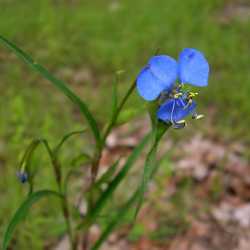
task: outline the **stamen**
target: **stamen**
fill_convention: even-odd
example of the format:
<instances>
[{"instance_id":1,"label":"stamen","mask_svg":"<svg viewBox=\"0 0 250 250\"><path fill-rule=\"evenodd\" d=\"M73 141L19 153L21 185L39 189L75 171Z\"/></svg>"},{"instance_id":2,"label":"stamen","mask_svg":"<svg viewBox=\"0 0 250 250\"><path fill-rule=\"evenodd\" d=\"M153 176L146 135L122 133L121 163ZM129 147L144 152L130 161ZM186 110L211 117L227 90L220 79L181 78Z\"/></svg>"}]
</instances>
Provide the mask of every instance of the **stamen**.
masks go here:
<instances>
[{"instance_id":1,"label":"stamen","mask_svg":"<svg viewBox=\"0 0 250 250\"><path fill-rule=\"evenodd\" d=\"M204 115L203 114L199 114L195 113L192 115L192 119L198 120L204 118Z\"/></svg>"},{"instance_id":2,"label":"stamen","mask_svg":"<svg viewBox=\"0 0 250 250\"><path fill-rule=\"evenodd\" d=\"M174 98L176 99L180 97L181 96L183 96L183 93L181 92L174 94Z\"/></svg>"},{"instance_id":3,"label":"stamen","mask_svg":"<svg viewBox=\"0 0 250 250\"><path fill-rule=\"evenodd\" d=\"M198 95L198 92L189 92L188 94L188 98L192 98Z\"/></svg>"},{"instance_id":4,"label":"stamen","mask_svg":"<svg viewBox=\"0 0 250 250\"><path fill-rule=\"evenodd\" d=\"M175 99L173 103L170 119L172 124L173 123L174 125L175 121L173 119L173 114L175 107Z\"/></svg>"},{"instance_id":5,"label":"stamen","mask_svg":"<svg viewBox=\"0 0 250 250\"><path fill-rule=\"evenodd\" d=\"M177 122L174 122L173 124L173 128L177 129L181 129L185 127L186 125L186 121L185 120L181 120Z\"/></svg>"},{"instance_id":6,"label":"stamen","mask_svg":"<svg viewBox=\"0 0 250 250\"><path fill-rule=\"evenodd\" d=\"M183 109L186 109L187 108L192 104L193 100L191 99L189 99L187 103L184 107Z\"/></svg>"}]
</instances>

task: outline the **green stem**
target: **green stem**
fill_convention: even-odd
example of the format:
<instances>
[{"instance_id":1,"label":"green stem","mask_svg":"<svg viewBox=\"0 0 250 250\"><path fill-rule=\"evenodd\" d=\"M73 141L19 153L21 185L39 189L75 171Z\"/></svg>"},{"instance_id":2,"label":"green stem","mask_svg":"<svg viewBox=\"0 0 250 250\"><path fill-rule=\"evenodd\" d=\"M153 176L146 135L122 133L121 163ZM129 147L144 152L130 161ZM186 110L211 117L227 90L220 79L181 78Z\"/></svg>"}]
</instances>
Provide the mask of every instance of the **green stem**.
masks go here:
<instances>
[{"instance_id":1,"label":"green stem","mask_svg":"<svg viewBox=\"0 0 250 250\"><path fill-rule=\"evenodd\" d=\"M116 110L110 123L104 133L103 138L103 143L105 143L106 139L110 133L113 127L117 121L117 120L122 109L130 96L134 90L136 86L136 81L134 81L132 85L130 87L126 94L123 98L120 104Z\"/></svg>"},{"instance_id":2,"label":"green stem","mask_svg":"<svg viewBox=\"0 0 250 250\"><path fill-rule=\"evenodd\" d=\"M61 166L58 160L56 155L54 155L53 158L54 173L55 173L57 183L60 194L62 194L63 197L61 205L65 222L67 230L67 234L68 234L71 247L72 250L76 250L77 246L76 241L75 243L74 238L72 230L72 224L71 222L69 209L67 197L67 193L63 191L61 173Z\"/></svg>"},{"instance_id":3,"label":"green stem","mask_svg":"<svg viewBox=\"0 0 250 250\"><path fill-rule=\"evenodd\" d=\"M62 204L62 208L65 221L67 229L67 233L68 233L71 246L71 248L72 250L76 250L77 246L76 242L75 242L72 230L72 226L70 217L68 203L66 195L63 195Z\"/></svg>"},{"instance_id":4,"label":"green stem","mask_svg":"<svg viewBox=\"0 0 250 250\"><path fill-rule=\"evenodd\" d=\"M59 160L58 162L56 151L51 150L51 149L47 141L44 141L44 144L47 149L48 152L50 157L54 172L56 181L58 188L59 193L61 194L63 198L62 199L61 206L65 222L67 230L67 234L68 234L71 246L71 250L76 250L77 246L73 236L72 227L69 210L67 198L67 194L63 191L62 181L61 172L61 166Z\"/></svg>"}]
</instances>

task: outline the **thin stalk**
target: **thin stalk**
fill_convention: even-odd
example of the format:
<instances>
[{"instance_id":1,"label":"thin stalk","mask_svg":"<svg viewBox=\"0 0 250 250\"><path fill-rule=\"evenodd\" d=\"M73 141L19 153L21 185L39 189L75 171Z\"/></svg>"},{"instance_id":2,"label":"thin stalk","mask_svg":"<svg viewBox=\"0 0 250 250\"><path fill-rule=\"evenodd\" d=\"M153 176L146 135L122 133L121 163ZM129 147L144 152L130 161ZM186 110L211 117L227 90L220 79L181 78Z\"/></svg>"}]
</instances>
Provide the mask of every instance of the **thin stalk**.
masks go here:
<instances>
[{"instance_id":1,"label":"thin stalk","mask_svg":"<svg viewBox=\"0 0 250 250\"><path fill-rule=\"evenodd\" d=\"M61 205L65 222L67 230L67 234L68 234L72 250L76 250L77 246L76 241L75 243L74 238L72 230L72 225L70 217L69 208L68 204L67 195L63 190L61 178L61 167L59 162L56 156L55 156L53 160L54 171L56 176L57 183L59 191L62 195L63 197Z\"/></svg>"},{"instance_id":2,"label":"thin stalk","mask_svg":"<svg viewBox=\"0 0 250 250\"><path fill-rule=\"evenodd\" d=\"M61 206L62 209L65 222L67 231L67 233L69 237L71 248L72 250L76 250L77 246L77 245L74 239L72 230L72 226L70 217L68 204L67 197L66 193L64 193L62 185L61 168L61 166L57 158L57 155L51 149L47 141L45 139L43 142L49 154L50 158L52 164L59 193L62 195L62 199Z\"/></svg>"},{"instance_id":3,"label":"thin stalk","mask_svg":"<svg viewBox=\"0 0 250 250\"><path fill-rule=\"evenodd\" d=\"M72 250L76 250L77 246L77 244L74 239L72 229L71 219L70 219L68 203L67 198L64 194L63 196L62 203L62 208L65 221L68 235L69 235L70 245L71 243L71 248Z\"/></svg>"},{"instance_id":4,"label":"thin stalk","mask_svg":"<svg viewBox=\"0 0 250 250\"><path fill-rule=\"evenodd\" d=\"M123 98L120 104L116 110L110 123L104 133L103 138L103 143L105 143L106 139L110 133L117 120L122 109L130 96L134 90L136 86L136 80L135 80L130 87L126 94Z\"/></svg>"}]
</instances>

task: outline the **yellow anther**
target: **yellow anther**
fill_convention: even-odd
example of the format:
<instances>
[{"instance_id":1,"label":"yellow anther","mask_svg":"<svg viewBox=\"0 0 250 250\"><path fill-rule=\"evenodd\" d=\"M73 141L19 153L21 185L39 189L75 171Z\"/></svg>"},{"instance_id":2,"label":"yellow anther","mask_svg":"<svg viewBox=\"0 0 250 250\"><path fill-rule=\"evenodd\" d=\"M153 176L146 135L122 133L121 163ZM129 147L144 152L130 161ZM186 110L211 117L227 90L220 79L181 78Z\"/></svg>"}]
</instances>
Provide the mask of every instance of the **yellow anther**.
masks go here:
<instances>
[{"instance_id":1,"label":"yellow anther","mask_svg":"<svg viewBox=\"0 0 250 250\"><path fill-rule=\"evenodd\" d=\"M195 119L198 120L204 118L204 115L202 114L200 114L196 116Z\"/></svg>"},{"instance_id":2,"label":"yellow anther","mask_svg":"<svg viewBox=\"0 0 250 250\"><path fill-rule=\"evenodd\" d=\"M178 98L184 94L180 92L175 94L174 93L174 98Z\"/></svg>"},{"instance_id":3,"label":"yellow anther","mask_svg":"<svg viewBox=\"0 0 250 250\"><path fill-rule=\"evenodd\" d=\"M203 118L205 116L202 114L197 114L196 112L192 115L192 119L198 120Z\"/></svg>"},{"instance_id":4,"label":"yellow anther","mask_svg":"<svg viewBox=\"0 0 250 250\"><path fill-rule=\"evenodd\" d=\"M186 124L186 121L185 120L181 120L177 122L175 123L177 124Z\"/></svg>"},{"instance_id":5,"label":"yellow anther","mask_svg":"<svg viewBox=\"0 0 250 250\"><path fill-rule=\"evenodd\" d=\"M191 98L192 98L198 95L198 92L189 92L188 97Z\"/></svg>"}]
</instances>

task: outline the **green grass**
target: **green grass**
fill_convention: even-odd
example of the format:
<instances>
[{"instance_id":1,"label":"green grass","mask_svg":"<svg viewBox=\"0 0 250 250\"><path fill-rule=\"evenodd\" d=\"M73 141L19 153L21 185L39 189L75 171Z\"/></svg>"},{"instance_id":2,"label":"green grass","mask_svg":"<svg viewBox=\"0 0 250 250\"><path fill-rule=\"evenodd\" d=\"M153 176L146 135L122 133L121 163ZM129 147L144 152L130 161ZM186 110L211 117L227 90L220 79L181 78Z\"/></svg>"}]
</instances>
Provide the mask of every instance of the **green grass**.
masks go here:
<instances>
[{"instance_id":1,"label":"green grass","mask_svg":"<svg viewBox=\"0 0 250 250\"><path fill-rule=\"evenodd\" d=\"M250 121L248 93L250 92L249 50L250 38L249 21L242 22L237 19L225 25L219 21L219 14L223 8L223 1L215 0L206 1L196 0L188 0L181 3L175 0L105 1L98 0L86 1L77 1L73 4L69 1L43 0L9 1L5 0L0 2L0 33L34 56L36 60L48 67L51 71L70 83L73 88L90 104L90 108L97 113L101 125L108 119L110 98L108 93L116 71L125 70L118 90L121 96L139 70L159 47L161 52L176 57L183 47L194 47L204 51L211 65L211 80L208 88L202 90L199 99L201 109L205 114L210 107L216 110L214 124L219 134L233 138L241 139L242 135L249 134L248 125ZM0 162L1 176L0 191L1 195L0 208L0 240L8 221L25 194L26 188L18 183L15 177L17 163L24 146L34 137L45 137L54 143L65 133L85 125L74 108L63 96L18 60L4 48L0 46L0 89L1 93L0 106ZM20 229L15 240L16 249L43 249L44 243L49 244L55 240L63 230L63 223L57 215L57 204L52 202L50 207L43 204L32 211L32 215ZM38 181L43 187L54 186L46 157L40 157L38 153L34 160L40 168ZM123 116L129 117L142 111L143 103L135 94ZM72 147L65 149L65 159L84 144L78 138ZM88 73L88 77L82 77L80 81L75 78L84 71ZM48 233L47 229L56 224L54 232ZM49 216L38 217L41 213Z\"/></svg>"}]
</instances>

